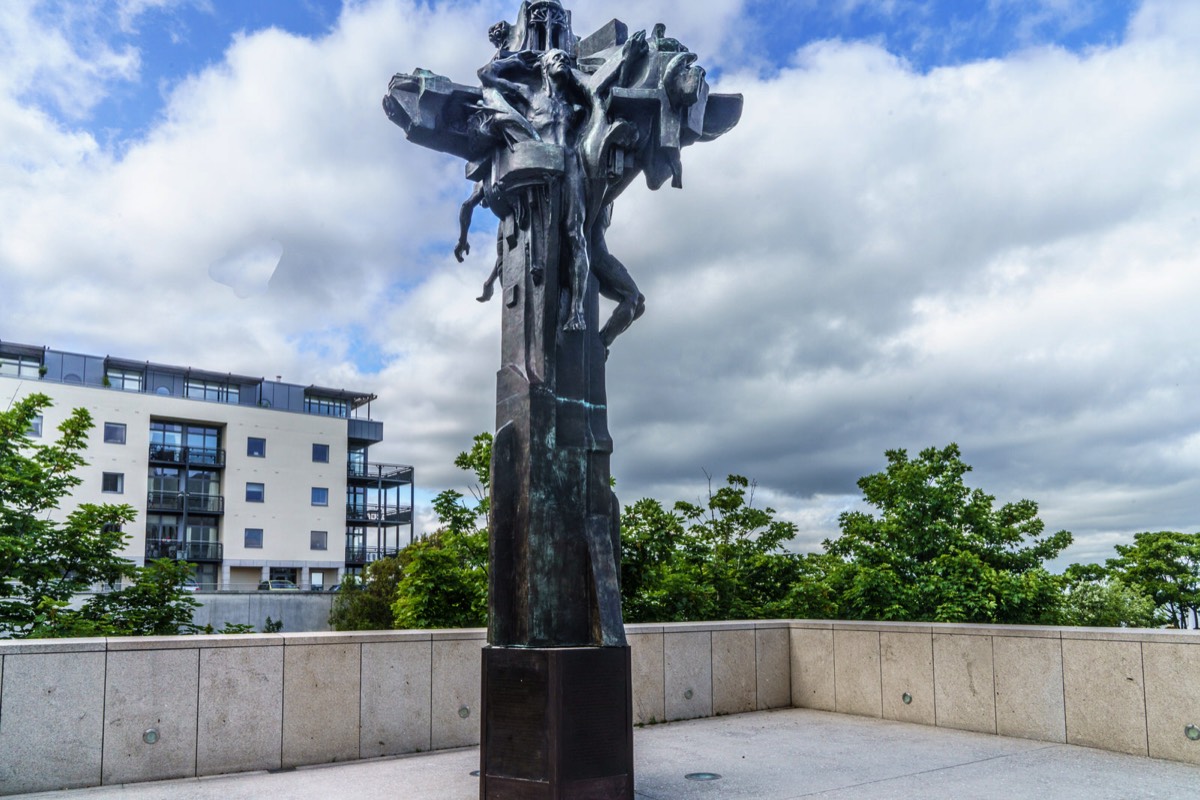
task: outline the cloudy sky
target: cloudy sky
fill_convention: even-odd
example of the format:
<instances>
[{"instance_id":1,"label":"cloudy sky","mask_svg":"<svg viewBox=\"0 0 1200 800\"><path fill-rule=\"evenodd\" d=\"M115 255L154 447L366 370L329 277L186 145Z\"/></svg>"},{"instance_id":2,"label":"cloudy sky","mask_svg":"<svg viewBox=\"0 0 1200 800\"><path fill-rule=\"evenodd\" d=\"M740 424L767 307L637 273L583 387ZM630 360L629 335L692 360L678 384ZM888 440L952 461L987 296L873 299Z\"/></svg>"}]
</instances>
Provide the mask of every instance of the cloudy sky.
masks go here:
<instances>
[{"instance_id":1,"label":"cloudy sky","mask_svg":"<svg viewBox=\"0 0 1200 800\"><path fill-rule=\"evenodd\" d=\"M974 484L1004 500L1037 500L1048 528L1077 535L1063 562L1102 559L1137 530L1200 529L1200 337L1194 320L1200 288L1200 4L1184 0L577 0L575 31L585 35L617 15L636 30L661 22L701 56L716 90L745 94L743 123L724 139L685 152L685 190L632 188L618 205L609 241L646 293L648 312L618 343L608 363L614 466L621 498L700 499L708 474L740 473L758 480L758 499L799 524L804 551L835 532L838 513L856 505L856 478L884 467L884 450L960 444ZM459 163L410 144L379 108L390 75L420 66L467 83L491 54L486 27L516 14L517 0L4 0L0 5L0 339L373 391L388 434L375 459L415 464L423 496L463 484L451 458L492 425L500 309L473 301L489 268L494 219L478 214L466 264L453 261L457 207L470 191Z\"/></svg>"}]
</instances>

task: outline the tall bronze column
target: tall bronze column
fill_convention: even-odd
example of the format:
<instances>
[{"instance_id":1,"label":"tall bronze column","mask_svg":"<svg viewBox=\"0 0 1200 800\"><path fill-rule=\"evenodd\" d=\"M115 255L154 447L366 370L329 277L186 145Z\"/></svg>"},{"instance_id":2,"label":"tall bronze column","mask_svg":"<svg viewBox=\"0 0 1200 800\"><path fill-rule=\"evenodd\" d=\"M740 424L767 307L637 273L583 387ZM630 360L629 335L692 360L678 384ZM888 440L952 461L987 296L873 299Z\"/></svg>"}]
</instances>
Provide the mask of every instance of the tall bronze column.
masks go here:
<instances>
[{"instance_id":1,"label":"tall bronze column","mask_svg":"<svg viewBox=\"0 0 1200 800\"><path fill-rule=\"evenodd\" d=\"M640 174L654 190L667 181L682 186L681 147L725 134L741 118L741 96L712 94L694 55L657 25L650 37L615 20L582 41L572 33L570 13L556 0L522 2L516 23L499 22L488 32L496 53L479 71L480 88L460 85L426 71L395 75L384 99L385 112L415 143L464 158L474 189L462 208L458 258L469 252L467 233L474 208L485 205L499 218L496 265L480 300L491 298L498 280L503 323L491 484L489 630L482 666L481 799L633 800L633 767L630 656L621 617L619 579L619 506L611 488L605 366L611 345L644 311L644 299L624 265L608 251L606 237L614 200ZM608 320L599 319L600 295L617 303Z\"/></svg>"}]
</instances>

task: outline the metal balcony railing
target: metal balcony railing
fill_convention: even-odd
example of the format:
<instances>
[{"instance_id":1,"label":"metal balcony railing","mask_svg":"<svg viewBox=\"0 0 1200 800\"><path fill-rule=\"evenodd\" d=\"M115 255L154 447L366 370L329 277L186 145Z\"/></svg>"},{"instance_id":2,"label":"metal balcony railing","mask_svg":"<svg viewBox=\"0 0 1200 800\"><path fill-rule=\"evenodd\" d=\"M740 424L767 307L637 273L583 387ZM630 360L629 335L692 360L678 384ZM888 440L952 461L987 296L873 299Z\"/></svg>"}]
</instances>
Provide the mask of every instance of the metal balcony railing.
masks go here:
<instances>
[{"instance_id":1,"label":"metal balcony railing","mask_svg":"<svg viewBox=\"0 0 1200 800\"><path fill-rule=\"evenodd\" d=\"M224 497L217 495L195 494L188 494L173 492L157 492L153 491L148 493L147 504L149 510L156 511L182 512L186 510L190 513L210 515L221 515L224 511Z\"/></svg>"},{"instance_id":2,"label":"metal balcony railing","mask_svg":"<svg viewBox=\"0 0 1200 800\"><path fill-rule=\"evenodd\" d=\"M223 545L219 542L195 542L171 540L147 539L145 552L147 559L167 558L176 560L192 562L222 561L223 556Z\"/></svg>"},{"instance_id":3,"label":"metal balcony railing","mask_svg":"<svg viewBox=\"0 0 1200 800\"><path fill-rule=\"evenodd\" d=\"M380 480L395 483L412 483L414 472L413 466L372 463L360 463L348 462L347 467L347 478L374 481Z\"/></svg>"},{"instance_id":4,"label":"metal balcony railing","mask_svg":"<svg viewBox=\"0 0 1200 800\"><path fill-rule=\"evenodd\" d=\"M225 467L225 450L212 448L196 448L177 445L151 444L149 448L149 458L152 463L184 464L220 468Z\"/></svg>"},{"instance_id":5,"label":"metal balcony railing","mask_svg":"<svg viewBox=\"0 0 1200 800\"><path fill-rule=\"evenodd\" d=\"M395 547L382 547L348 544L346 548L346 563L354 565L371 563L385 557L395 556L400 550Z\"/></svg>"},{"instance_id":6,"label":"metal balcony railing","mask_svg":"<svg viewBox=\"0 0 1200 800\"><path fill-rule=\"evenodd\" d=\"M412 518L412 507L403 506L370 504L346 504L346 518L348 522L355 523L382 524L394 525L401 524L408 524Z\"/></svg>"}]
</instances>

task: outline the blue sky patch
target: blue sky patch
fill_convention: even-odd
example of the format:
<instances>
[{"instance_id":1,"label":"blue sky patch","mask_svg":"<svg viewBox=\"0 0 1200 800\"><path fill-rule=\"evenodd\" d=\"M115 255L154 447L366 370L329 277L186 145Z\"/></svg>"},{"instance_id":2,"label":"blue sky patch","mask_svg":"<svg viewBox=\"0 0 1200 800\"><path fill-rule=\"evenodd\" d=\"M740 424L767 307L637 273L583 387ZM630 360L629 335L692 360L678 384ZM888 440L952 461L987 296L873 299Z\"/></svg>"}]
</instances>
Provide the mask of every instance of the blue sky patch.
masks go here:
<instances>
[{"instance_id":1,"label":"blue sky patch","mask_svg":"<svg viewBox=\"0 0 1200 800\"><path fill-rule=\"evenodd\" d=\"M830 39L875 41L923 72L940 67L1000 57L1031 46L1055 45L1078 51L1119 43L1138 4L1135 0L1101 0L1069 4L1064 12L1050 9L1051 3L1032 0L990 0L986 2L964 2L960 0L846 0L836 3L825 0L750 0L750 17L760 37L764 57L774 65L786 64L795 52L811 42Z\"/></svg>"}]
</instances>

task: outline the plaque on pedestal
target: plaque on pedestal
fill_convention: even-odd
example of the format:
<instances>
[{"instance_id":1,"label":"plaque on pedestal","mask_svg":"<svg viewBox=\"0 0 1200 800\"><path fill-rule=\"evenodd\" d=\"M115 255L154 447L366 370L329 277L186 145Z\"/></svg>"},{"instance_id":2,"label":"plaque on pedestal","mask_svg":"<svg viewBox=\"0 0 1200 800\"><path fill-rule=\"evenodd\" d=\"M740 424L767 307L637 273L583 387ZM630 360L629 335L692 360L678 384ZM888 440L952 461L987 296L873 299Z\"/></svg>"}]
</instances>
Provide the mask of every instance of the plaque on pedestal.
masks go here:
<instances>
[{"instance_id":1,"label":"plaque on pedestal","mask_svg":"<svg viewBox=\"0 0 1200 800\"><path fill-rule=\"evenodd\" d=\"M614 647L542 648L488 647L483 650L483 698L481 741L480 796L482 800L634 800L630 647Z\"/></svg>"}]
</instances>

